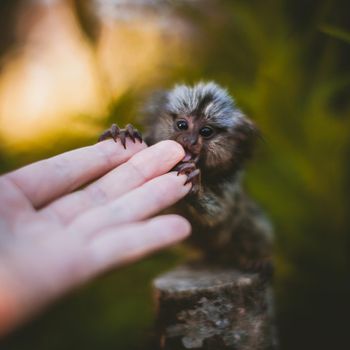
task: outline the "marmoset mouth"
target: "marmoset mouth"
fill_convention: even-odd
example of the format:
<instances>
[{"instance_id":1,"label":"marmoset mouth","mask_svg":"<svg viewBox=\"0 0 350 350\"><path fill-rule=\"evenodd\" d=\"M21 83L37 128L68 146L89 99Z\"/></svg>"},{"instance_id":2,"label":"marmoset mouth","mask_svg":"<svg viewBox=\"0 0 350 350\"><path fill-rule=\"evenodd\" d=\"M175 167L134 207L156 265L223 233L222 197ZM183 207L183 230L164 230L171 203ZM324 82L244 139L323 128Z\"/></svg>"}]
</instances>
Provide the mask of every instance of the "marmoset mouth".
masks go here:
<instances>
[{"instance_id":1,"label":"marmoset mouth","mask_svg":"<svg viewBox=\"0 0 350 350\"><path fill-rule=\"evenodd\" d=\"M199 155L195 155L185 148L184 147L185 151L185 156L182 160L182 162L186 162L193 161L195 163L197 163L199 159Z\"/></svg>"},{"instance_id":2,"label":"marmoset mouth","mask_svg":"<svg viewBox=\"0 0 350 350\"><path fill-rule=\"evenodd\" d=\"M181 160L185 162L192 160L193 156L193 154L186 150L185 151L185 157Z\"/></svg>"}]
</instances>

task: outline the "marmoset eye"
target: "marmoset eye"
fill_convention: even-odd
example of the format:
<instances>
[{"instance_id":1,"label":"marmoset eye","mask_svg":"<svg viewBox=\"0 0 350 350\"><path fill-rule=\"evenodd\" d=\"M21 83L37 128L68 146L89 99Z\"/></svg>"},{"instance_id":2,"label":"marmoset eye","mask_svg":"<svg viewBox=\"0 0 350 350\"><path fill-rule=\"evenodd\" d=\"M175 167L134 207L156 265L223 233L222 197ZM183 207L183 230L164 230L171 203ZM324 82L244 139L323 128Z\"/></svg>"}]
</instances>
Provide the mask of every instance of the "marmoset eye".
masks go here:
<instances>
[{"instance_id":1,"label":"marmoset eye","mask_svg":"<svg viewBox=\"0 0 350 350\"><path fill-rule=\"evenodd\" d=\"M188 123L184 120L180 120L176 122L177 128L180 130L187 130L188 128Z\"/></svg>"},{"instance_id":2,"label":"marmoset eye","mask_svg":"<svg viewBox=\"0 0 350 350\"><path fill-rule=\"evenodd\" d=\"M214 132L214 130L210 127L206 126L206 127L201 128L199 132L200 135L206 138L208 138L212 136Z\"/></svg>"}]
</instances>

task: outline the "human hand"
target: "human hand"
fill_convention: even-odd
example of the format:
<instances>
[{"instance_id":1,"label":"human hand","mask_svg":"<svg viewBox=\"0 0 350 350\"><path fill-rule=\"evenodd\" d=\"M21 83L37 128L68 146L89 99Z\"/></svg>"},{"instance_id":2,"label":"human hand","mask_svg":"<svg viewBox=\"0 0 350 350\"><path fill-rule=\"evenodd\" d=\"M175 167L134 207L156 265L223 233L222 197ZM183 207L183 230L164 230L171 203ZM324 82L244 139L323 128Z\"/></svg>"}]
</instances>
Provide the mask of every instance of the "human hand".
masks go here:
<instances>
[{"instance_id":1,"label":"human hand","mask_svg":"<svg viewBox=\"0 0 350 350\"><path fill-rule=\"evenodd\" d=\"M167 172L185 156L182 146L172 141L164 141L148 148L144 144L128 142L126 151L120 143L109 140L91 146L71 151L30 165L0 177L0 334L4 333L68 290L88 280L107 269L136 260L157 249L165 247L186 237L190 231L190 225L184 218L174 215L164 215L149 219L153 215L176 202L189 192L191 184L184 185L187 176ZM92 180L96 180L84 188L71 192Z\"/></svg>"}]
</instances>

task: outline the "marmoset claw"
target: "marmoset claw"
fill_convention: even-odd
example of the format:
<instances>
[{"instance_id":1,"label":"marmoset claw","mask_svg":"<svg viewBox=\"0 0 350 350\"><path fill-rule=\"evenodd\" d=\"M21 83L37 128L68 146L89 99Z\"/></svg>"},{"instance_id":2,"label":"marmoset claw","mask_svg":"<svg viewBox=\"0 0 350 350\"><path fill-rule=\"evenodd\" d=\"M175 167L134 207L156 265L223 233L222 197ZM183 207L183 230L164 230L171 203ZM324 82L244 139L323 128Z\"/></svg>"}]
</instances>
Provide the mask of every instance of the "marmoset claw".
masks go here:
<instances>
[{"instance_id":1,"label":"marmoset claw","mask_svg":"<svg viewBox=\"0 0 350 350\"><path fill-rule=\"evenodd\" d=\"M196 164L194 162L190 161L191 162L184 162L180 163L176 166L175 166L173 170L177 171L179 176L183 174L187 176L187 177L186 181L184 185L185 185L190 182L192 183L191 194L195 194L199 192L200 186L200 169L196 168Z\"/></svg>"},{"instance_id":2,"label":"marmoset claw","mask_svg":"<svg viewBox=\"0 0 350 350\"><path fill-rule=\"evenodd\" d=\"M126 149L126 137L128 137L135 143L136 138L141 143L143 142L142 138L141 133L130 124L126 124L128 125L124 129L120 129L117 124L112 124L112 126L108 129L102 133L98 140L98 142L102 141L111 137L116 143L118 138L119 138L124 148Z\"/></svg>"},{"instance_id":3,"label":"marmoset claw","mask_svg":"<svg viewBox=\"0 0 350 350\"><path fill-rule=\"evenodd\" d=\"M196 165L194 163L190 162L184 162L179 164L173 169L176 171L178 171L178 175L183 174L188 174L194 170L196 169Z\"/></svg>"},{"instance_id":4,"label":"marmoset claw","mask_svg":"<svg viewBox=\"0 0 350 350\"><path fill-rule=\"evenodd\" d=\"M187 179L185 183L185 185L190 182L192 182L192 180L199 176L200 172L200 171L201 170L197 169L191 172L191 173L187 175Z\"/></svg>"}]
</instances>

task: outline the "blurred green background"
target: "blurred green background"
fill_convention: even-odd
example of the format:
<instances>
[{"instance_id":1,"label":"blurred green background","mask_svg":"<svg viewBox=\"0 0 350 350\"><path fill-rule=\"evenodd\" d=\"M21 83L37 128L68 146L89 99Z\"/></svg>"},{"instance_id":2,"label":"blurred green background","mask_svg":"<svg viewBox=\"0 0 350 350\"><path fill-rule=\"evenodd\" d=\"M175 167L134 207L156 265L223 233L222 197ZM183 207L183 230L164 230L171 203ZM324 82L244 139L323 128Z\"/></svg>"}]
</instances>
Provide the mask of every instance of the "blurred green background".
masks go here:
<instances>
[{"instance_id":1,"label":"blurred green background","mask_svg":"<svg viewBox=\"0 0 350 350\"><path fill-rule=\"evenodd\" d=\"M276 233L275 257L277 268L275 283L278 328L282 349L333 349L349 347L350 281L349 269L350 231L350 1L341 0L191 1L140 1L96 0L86 1L0 0L0 150L1 172L9 171L29 162L94 142L98 133L113 121L139 123L139 109L151 91L180 82L192 82L212 79L227 87L243 110L258 124L264 136L258 147L255 158L248 166L246 185L252 195L266 210L274 224ZM1 349L150 349L154 311L150 282L153 277L185 259L186 253L181 247L158 254L132 266L111 272L61 300L44 314L7 337L0 344Z\"/></svg>"}]
</instances>

